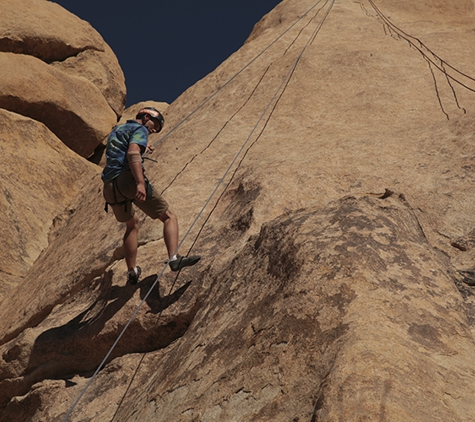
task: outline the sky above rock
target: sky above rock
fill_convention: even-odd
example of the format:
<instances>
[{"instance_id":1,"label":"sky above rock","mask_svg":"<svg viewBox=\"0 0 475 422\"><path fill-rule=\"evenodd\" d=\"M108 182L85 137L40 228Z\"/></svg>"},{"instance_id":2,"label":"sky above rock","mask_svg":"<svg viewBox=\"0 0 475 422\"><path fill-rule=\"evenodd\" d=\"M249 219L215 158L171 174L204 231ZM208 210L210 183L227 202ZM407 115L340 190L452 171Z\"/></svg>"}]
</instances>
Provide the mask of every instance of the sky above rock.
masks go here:
<instances>
[{"instance_id":1,"label":"sky above rock","mask_svg":"<svg viewBox=\"0 0 475 422\"><path fill-rule=\"evenodd\" d=\"M132 0L101 1L91 0L56 0L54 1L79 17L89 22L102 36L114 51L125 74L127 90L127 106L146 100L173 102L181 93L212 71L233 53L240 48L258 21L278 4L281 0L200 0L185 0L162 2L151 2Z\"/></svg>"}]
</instances>

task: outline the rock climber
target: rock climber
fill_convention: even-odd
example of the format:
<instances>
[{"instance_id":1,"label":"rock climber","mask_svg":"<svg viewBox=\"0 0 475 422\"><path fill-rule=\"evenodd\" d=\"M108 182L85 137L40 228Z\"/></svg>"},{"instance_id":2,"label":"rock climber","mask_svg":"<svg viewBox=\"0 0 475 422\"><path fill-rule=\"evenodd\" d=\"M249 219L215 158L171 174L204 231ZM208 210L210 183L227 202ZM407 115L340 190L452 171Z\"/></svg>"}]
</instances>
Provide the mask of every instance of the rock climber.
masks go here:
<instances>
[{"instance_id":1,"label":"rock climber","mask_svg":"<svg viewBox=\"0 0 475 422\"><path fill-rule=\"evenodd\" d=\"M126 224L126 230L123 240L124 251L128 272L127 281L132 284L136 284L140 277L142 269L136 264L138 245L138 233L140 225L140 221L134 210L133 203L147 215L153 219L160 219L163 224L163 235L169 258L168 263L172 271L178 271L185 267L194 265L200 260L200 256L182 256L177 253L179 229L177 217L171 210L167 202L153 187L144 174L143 154L152 152L154 147L148 145L148 138L149 134L160 132L164 125L164 119L161 113L153 107L144 107L137 114L135 120L129 120L124 124L119 125L114 128L108 137L106 151L106 165L102 173L102 181L104 182L103 193L106 203L106 211L110 205L117 220Z\"/></svg>"}]
</instances>

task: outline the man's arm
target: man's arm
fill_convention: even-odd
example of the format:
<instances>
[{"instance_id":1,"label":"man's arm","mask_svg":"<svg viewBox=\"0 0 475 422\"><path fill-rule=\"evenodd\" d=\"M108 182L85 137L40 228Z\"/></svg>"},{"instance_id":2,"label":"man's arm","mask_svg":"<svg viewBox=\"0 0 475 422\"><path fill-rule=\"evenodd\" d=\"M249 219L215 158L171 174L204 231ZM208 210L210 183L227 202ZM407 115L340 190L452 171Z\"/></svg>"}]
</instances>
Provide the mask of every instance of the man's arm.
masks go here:
<instances>
[{"instance_id":1,"label":"man's arm","mask_svg":"<svg viewBox=\"0 0 475 422\"><path fill-rule=\"evenodd\" d=\"M127 157L129 164L129 166L136 181L137 186L137 190L135 200L140 201L145 201L146 197L146 193L145 184L142 165L141 150L139 145L135 143L131 143L128 149L127 153Z\"/></svg>"}]
</instances>

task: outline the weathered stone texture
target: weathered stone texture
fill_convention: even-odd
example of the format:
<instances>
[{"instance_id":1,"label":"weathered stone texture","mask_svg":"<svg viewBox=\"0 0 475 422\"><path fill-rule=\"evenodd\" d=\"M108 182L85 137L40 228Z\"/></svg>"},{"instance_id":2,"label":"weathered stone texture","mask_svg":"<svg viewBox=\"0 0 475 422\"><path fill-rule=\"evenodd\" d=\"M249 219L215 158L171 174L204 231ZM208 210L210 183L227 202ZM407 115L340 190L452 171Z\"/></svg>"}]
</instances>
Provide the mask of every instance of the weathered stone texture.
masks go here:
<instances>
[{"instance_id":1,"label":"weathered stone texture","mask_svg":"<svg viewBox=\"0 0 475 422\"><path fill-rule=\"evenodd\" d=\"M31 56L21 55L10 53L0 53L0 79L2 83L2 95L0 95L0 108L12 111L43 123L71 149L80 155L86 157L92 154L99 141L106 137L112 127L116 116L97 87L85 79L62 72Z\"/></svg>"},{"instance_id":2,"label":"weathered stone texture","mask_svg":"<svg viewBox=\"0 0 475 422\"><path fill-rule=\"evenodd\" d=\"M55 218L77 194L81 185L99 170L72 152L87 157L91 155L116 122L124 107L125 97L125 86L123 73L114 54L101 37L91 26L53 2L41 0L20 0L13 2L0 0L0 108L2 124L0 131L3 152L2 181L3 194L0 199L1 217L5 232L4 247L0 253L2 279L0 283L0 296L20 282L43 249L47 247L49 227ZM62 141L69 149L57 144Z\"/></svg>"},{"instance_id":3,"label":"weathered stone texture","mask_svg":"<svg viewBox=\"0 0 475 422\"><path fill-rule=\"evenodd\" d=\"M0 107L26 116L44 123L64 142L73 150L86 157L92 154L95 148L108 133L124 109L125 97L125 86L124 75L114 54L101 37L88 23L80 19L53 2L41 0L21 0L13 2L1 0L0 5L2 12L0 19L0 51L6 54L1 54Z\"/></svg>"},{"instance_id":4,"label":"weathered stone texture","mask_svg":"<svg viewBox=\"0 0 475 422\"><path fill-rule=\"evenodd\" d=\"M146 162L147 175L178 215L182 235L187 233L180 253L200 253L203 260L177 275L166 270L159 280L166 257L160 223L141 216L139 259L144 278L137 286L127 286L121 241L124 227L103 211L99 171L87 177L80 193L56 219L49 233L49 246L36 258L21 287L11 291L0 307L0 418L1 422L62 420L91 379L93 373L136 310L135 318L69 417L70 421L375 421L474 421L475 329L475 202L472 193L475 180L473 145L475 102L473 80L455 71L471 69L475 41L472 3L464 0L452 2L348 1L317 3L310 0L285 0L261 21L242 48L166 108L166 130L150 137L156 162ZM445 74L441 59L453 66ZM126 112L132 117L140 103Z\"/></svg>"},{"instance_id":5,"label":"weathered stone texture","mask_svg":"<svg viewBox=\"0 0 475 422\"><path fill-rule=\"evenodd\" d=\"M475 410L470 403L474 388L473 377L474 341L468 328L460 295L445 270L446 263L428 245L413 213L401 199L353 198L349 197L323 210L306 209L266 224L260 234L252 239L226 270L210 280L207 298L185 337L176 343L166 356L161 355L156 377L143 386L149 397L156 397L154 417L158 420L260 420L389 420L393 421L428 420L436 413L440 420L465 420L475 417ZM123 420L153 419L145 399L132 405L124 404ZM455 381L454 374L460 370L463 374Z\"/></svg>"},{"instance_id":6,"label":"weathered stone texture","mask_svg":"<svg viewBox=\"0 0 475 422\"><path fill-rule=\"evenodd\" d=\"M79 192L79 180L87 180L90 175L97 174L97 169L79 157L70 150L41 123L11 112L0 109L0 139L2 143L2 161L0 182L2 201L0 201L0 218L3 229L3 245L0 255L0 270L2 278L0 297L25 276L39 255L48 244L48 232L53 218L65 208L70 200Z\"/></svg>"}]
</instances>

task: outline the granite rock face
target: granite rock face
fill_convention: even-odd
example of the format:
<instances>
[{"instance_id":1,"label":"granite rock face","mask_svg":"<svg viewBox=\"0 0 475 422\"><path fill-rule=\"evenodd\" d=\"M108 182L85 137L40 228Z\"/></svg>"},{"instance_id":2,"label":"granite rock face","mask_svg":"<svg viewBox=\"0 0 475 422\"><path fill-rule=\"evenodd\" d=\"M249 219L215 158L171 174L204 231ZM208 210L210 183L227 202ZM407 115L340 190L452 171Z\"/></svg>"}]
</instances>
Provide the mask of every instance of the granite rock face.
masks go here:
<instances>
[{"instance_id":1,"label":"granite rock face","mask_svg":"<svg viewBox=\"0 0 475 422\"><path fill-rule=\"evenodd\" d=\"M100 171L82 158L90 156L115 124L124 109L125 85L123 73L114 54L101 37L91 26L53 2L41 0L22 0L11 2L1 0L0 5L0 136L3 152L1 210L1 220L5 228L4 247L0 253L1 268L0 296L21 281L39 255L48 246L48 234L51 224L76 195L84 181Z\"/></svg>"},{"instance_id":2,"label":"granite rock face","mask_svg":"<svg viewBox=\"0 0 475 422\"><path fill-rule=\"evenodd\" d=\"M15 113L0 109L0 137L3 146L2 151L1 182L0 219L3 229L3 246L0 253L0 273L2 277L0 284L0 298L23 279L40 254L48 245L48 234L53 220L79 192L81 184L97 172L96 168L69 149L42 123Z\"/></svg>"},{"instance_id":3,"label":"granite rock face","mask_svg":"<svg viewBox=\"0 0 475 422\"><path fill-rule=\"evenodd\" d=\"M308 0L285 0L259 22L243 47L164 110L166 121L165 132L149 137L156 150L145 166L149 178L178 216L182 235L181 254L202 254L202 261L176 275L166 268L161 223L139 214L142 223L138 262L144 270L142 280L135 286L126 285L126 269L121 244L124 227L104 212L99 171L82 176L84 184L50 227L47 247L32 263L21 285L7 292L0 308L0 418L1 422L58 420L85 421L460 421L474 420L475 330L475 201L471 193L475 180L473 147L475 104L474 79L469 75L475 42L472 1L410 3L392 0L318 3ZM133 106L124 118L137 112Z\"/></svg>"}]
</instances>

